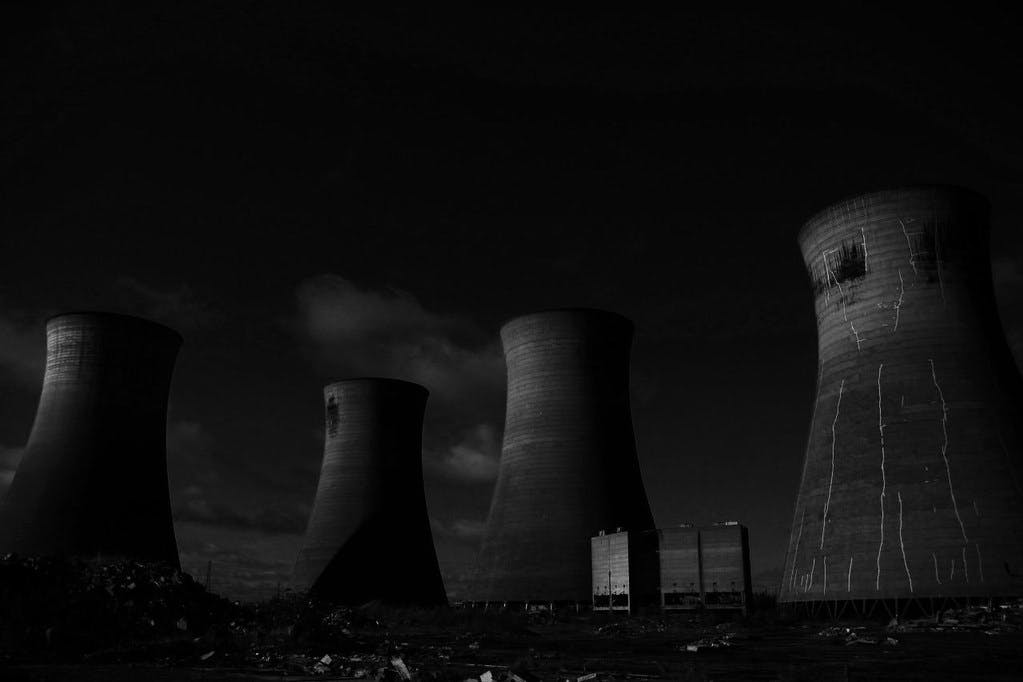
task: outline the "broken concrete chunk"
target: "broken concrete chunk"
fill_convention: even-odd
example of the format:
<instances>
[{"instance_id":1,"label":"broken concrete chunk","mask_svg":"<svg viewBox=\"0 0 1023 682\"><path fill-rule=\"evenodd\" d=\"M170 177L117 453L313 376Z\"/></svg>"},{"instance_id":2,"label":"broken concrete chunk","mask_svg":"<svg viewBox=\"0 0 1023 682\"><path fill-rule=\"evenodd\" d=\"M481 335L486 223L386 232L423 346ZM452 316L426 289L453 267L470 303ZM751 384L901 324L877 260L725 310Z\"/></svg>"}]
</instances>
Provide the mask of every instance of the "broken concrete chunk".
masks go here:
<instances>
[{"instance_id":1,"label":"broken concrete chunk","mask_svg":"<svg viewBox=\"0 0 1023 682\"><path fill-rule=\"evenodd\" d=\"M411 680L411 674L408 668L401 658L402 657L392 657L390 662L392 667L395 669L403 680Z\"/></svg>"}]
</instances>

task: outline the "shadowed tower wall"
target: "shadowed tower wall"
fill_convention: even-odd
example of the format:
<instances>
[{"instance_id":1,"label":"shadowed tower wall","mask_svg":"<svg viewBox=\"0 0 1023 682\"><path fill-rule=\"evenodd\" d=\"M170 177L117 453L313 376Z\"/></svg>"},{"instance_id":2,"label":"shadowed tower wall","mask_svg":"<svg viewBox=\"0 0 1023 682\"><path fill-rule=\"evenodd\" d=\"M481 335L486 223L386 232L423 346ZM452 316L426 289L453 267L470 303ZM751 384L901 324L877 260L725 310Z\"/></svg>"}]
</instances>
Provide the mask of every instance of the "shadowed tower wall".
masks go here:
<instances>
[{"instance_id":1,"label":"shadowed tower wall","mask_svg":"<svg viewBox=\"0 0 1023 682\"><path fill-rule=\"evenodd\" d=\"M428 391L421 386L399 380L366 378L336 382L324 387L326 430L323 460L317 491L304 542L296 562L292 584L298 589L308 590L321 597L351 604L360 604L374 600L395 604L445 605L447 601L435 552L425 498L422 465L422 427Z\"/></svg>"},{"instance_id":2,"label":"shadowed tower wall","mask_svg":"<svg viewBox=\"0 0 1023 682\"><path fill-rule=\"evenodd\" d=\"M633 330L631 322L616 314L593 310L554 310L529 315L509 321L501 330L508 377L505 429L498 478L479 555L473 599L489 601L591 601L590 538L603 529L645 530L654 527L638 464L629 401L629 355Z\"/></svg>"},{"instance_id":3,"label":"shadowed tower wall","mask_svg":"<svg viewBox=\"0 0 1023 682\"><path fill-rule=\"evenodd\" d=\"M128 558L161 561L177 567L179 563L170 507L166 462L166 427L168 396L174 363L182 338L171 329L139 318L105 313L71 313L52 318L46 325L47 361L40 400L26 450L10 489L0 504L0 553L110 559Z\"/></svg>"},{"instance_id":4,"label":"shadowed tower wall","mask_svg":"<svg viewBox=\"0 0 1023 682\"><path fill-rule=\"evenodd\" d=\"M807 221L798 238L814 289L819 341L819 377L807 449L783 578L780 601L1002 596L1023 595L1023 495L1020 488L1020 382L997 316L991 281L986 200L970 191L951 187L916 187L871 193L836 204Z\"/></svg>"}]
</instances>

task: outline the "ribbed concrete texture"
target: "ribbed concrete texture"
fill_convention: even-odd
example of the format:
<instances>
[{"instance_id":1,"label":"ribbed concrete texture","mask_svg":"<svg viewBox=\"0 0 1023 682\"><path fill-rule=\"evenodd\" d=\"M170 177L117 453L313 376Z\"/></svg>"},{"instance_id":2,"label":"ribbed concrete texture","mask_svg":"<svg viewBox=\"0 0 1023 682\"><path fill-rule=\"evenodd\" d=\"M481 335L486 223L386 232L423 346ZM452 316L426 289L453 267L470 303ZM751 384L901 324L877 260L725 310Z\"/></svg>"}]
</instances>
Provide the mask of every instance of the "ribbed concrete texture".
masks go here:
<instances>
[{"instance_id":1,"label":"ribbed concrete texture","mask_svg":"<svg viewBox=\"0 0 1023 682\"><path fill-rule=\"evenodd\" d=\"M478 561L474 599L488 601L575 601L586 603L591 600L590 538L602 530L644 530L654 527L638 464L629 403L629 356L633 326L627 319L609 312L576 309L540 312L511 320L501 330L508 376L505 430L498 477Z\"/></svg>"},{"instance_id":2,"label":"ribbed concrete texture","mask_svg":"<svg viewBox=\"0 0 1023 682\"><path fill-rule=\"evenodd\" d=\"M781 592L782 602L1023 595L1023 495L1020 488L1020 381L998 320L991 283L987 201L968 190L942 186L898 189L863 195L837 204L809 219L798 237L815 293L819 341L819 378L802 478L796 505Z\"/></svg>"},{"instance_id":3,"label":"ribbed concrete texture","mask_svg":"<svg viewBox=\"0 0 1023 682\"><path fill-rule=\"evenodd\" d=\"M47 362L39 406L23 459L9 490L0 505L0 552L105 559L131 558L179 564L170 508L166 464L166 426L168 397L173 367L182 338L173 330L142 319L106 313L70 313L52 318L47 325Z\"/></svg>"},{"instance_id":4,"label":"ribbed concrete texture","mask_svg":"<svg viewBox=\"0 0 1023 682\"><path fill-rule=\"evenodd\" d=\"M420 385L391 379L366 378L336 382L325 387L326 433L322 466L316 495L303 546L296 562L293 581L295 588L307 590L323 598L351 604L360 604L376 600L393 604L443 605L447 600L437 561L425 499L422 466L422 427L428 391Z\"/></svg>"}]
</instances>

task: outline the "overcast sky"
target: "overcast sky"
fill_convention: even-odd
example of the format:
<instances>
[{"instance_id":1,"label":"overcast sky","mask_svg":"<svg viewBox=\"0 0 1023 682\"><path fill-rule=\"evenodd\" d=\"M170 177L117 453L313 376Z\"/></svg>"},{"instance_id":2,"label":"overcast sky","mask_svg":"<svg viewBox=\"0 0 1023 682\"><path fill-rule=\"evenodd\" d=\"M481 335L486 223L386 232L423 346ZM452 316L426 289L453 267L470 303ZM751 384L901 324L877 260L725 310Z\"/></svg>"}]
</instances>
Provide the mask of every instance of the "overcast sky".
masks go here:
<instances>
[{"instance_id":1,"label":"overcast sky","mask_svg":"<svg viewBox=\"0 0 1023 682\"><path fill-rule=\"evenodd\" d=\"M489 504L503 429L504 371L497 330L510 317L549 307L586 306L619 311L637 323L631 387L639 457L657 524L735 519L750 526L754 575L765 588L780 574L809 422L816 369L816 339L811 293L794 237L806 216L845 196L894 184L936 182L967 185L991 198L994 287L1016 352L1023 350L1023 161L1020 23L1009 16L857 9L823 15L705 10L669 15L404 11L352 14L336 3L202 2L151 8L90 2L67 10L0 9L0 192L0 489L9 483L31 426L41 383L46 316L82 307L138 314L168 324L185 336L172 389L167 441L171 490L183 567L201 574L212 559L215 587L235 597L263 597L287 580L312 501L322 452L322 385L345 376L386 375L421 382L431 390L424 437L427 498L439 556L450 596L461 596Z\"/></svg>"}]
</instances>

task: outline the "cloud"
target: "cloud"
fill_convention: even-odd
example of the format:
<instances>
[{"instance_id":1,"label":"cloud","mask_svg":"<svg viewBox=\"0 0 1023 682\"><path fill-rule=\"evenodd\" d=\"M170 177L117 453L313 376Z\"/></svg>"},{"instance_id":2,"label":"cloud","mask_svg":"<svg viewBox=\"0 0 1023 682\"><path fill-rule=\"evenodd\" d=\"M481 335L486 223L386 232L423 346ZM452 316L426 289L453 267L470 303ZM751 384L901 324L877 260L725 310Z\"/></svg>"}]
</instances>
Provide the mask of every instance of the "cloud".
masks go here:
<instances>
[{"instance_id":1,"label":"cloud","mask_svg":"<svg viewBox=\"0 0 1023 682\"><path fill-rule=\"evenodd\" d=\"M188 522L239 529L250 529L268 533L303 533L310 509L307 504L296 502L280 502L249 512L238 511L237 505L242 502L228 503L224 499L231 491L225 489L230 478L231 484L237 484L242 475L251 475L251 472L232 471L230 477L221 475L219 469L222 465L215 456L215 442L212 436L200 422L189 420L173 420L168 427L167 444L170 480L173 490L174 517L177 522Z\"/></svg>"},{"instance_id":2,"label":"cloud","mask_svg":"<svg viewBox=\"0 0 1023 682\"><path fill-rule=\"evenodd\" d=\"M433 533L438 538L477 542L482 538L486 524L485 520L477 519L466 519L462 518L446 523L431 516L430 522Z\"/></svg>"},{"instance_id":3,"label":"cloud","mask_svg":"<svg viewBox=\"0 0 1023 682\"><path fill-rule=\"evenodd\" d=\"M455 316L438 314L425 309L410 293L395 289L370 289L361 287L339 276L327 274L304 280L297 289L298 326L305 339L310 342L318 360L334 371L357 376L382 376L398 378L422 384L431 391L431 400L451 405L465 399L490 402L503 394L504 365L496 335L490 340L470 321Z\"/></svg>"},{"instance_id":4,"label":"cloud","mask_svg":"<svg viewBox=\"0 0 1023 682\"><path fill-rule=\"evenodd\" d=\"M309 513L308 507L301 505L286 506L278 505L263 507L252 513L243 513L224 503L210 501L202 497L192 497L175 506L174 517L176 522L187 522L218 526L224 528L249 529L274 534L304 534ZM201 493L201 489L193 489L193 493Z\"/></svg>"},{"instance_id":5,"label":"cloud","mask_svg":"<svg viewBox=\"0 0 1023 682\"><path fill-rule=\"evenodd\" d=\"M178 329L192 329L203 326L210 322L215 316L207 305L197 300L195 294L187 284L181 284L177 288L163 289L152 286L132 277L126 276L117 279L115 285L122 299L122 305L132 313L163 323Z\"/></svg>"},{"instance_id":6,"label":"cloud","mask_svg":"<svg viewBox=\"0 0 1023 682\"><path fill-rule=\"evenodd\" d=\"M8 314L0 314L0 368L6 369L17 382L28 388L38 388L41 384L45 367L46 343L44 326L40 321L32 319L24 319Z\"/></svg>"},{"instance_id":7,"label":"cloud","mask_svg":"<svg viewBox=\"0 0 1023 682\"><path fill-rule=\"evenodd\" d=\"M169 453L183 455L207 451L212 443L212 439L200 422L187 420L177 420L170 423L167 430L167 448Z\"/></svg>"},{"instance_id":8,"label":"cloud","mask_svg":"<svg viewBox=\"0 0 1023 682\"><path fill-rule=\"evenodd\" d=\"M497 477L501 443L499 434L491 424L479 424L464 432L461 440L450 448L444 456L428 458L432 470L446 477L469 482L493 482Z\"/></svg>"},{"instance_id":9,"label":"cloud","mask_svg":"<svg viewBox=\"0 0 1023 682\"><path fill-rule=\"evenodd\" d=\"M293 325L307 345L313 362L336 376L381 376L398 378L422 384L431 391L424 431L425 465L431 473L462 482L489 482L496 478L500 436L493 424L498 424L504 409L505 366L498 335L481 330L471 319L429 311L408 292L394 289L361 287L337 275L326 274L302 281L296 292L298 314Z\"/></svg>"},{"instance_id":10,"label":"cloud","mask_svg":"<svg viewBox=\"0 0 1023 682\"><path fill-rule=\"evenodd\" d=\"M1000 256L992 259L992 274L997 290L1008 289L1015 293L1015 298L1023 297L1023 265L1018 258Z\"/></svg>"},{"instance_id":11,"label":"cloud","mask_svg":"<svg viewBox=\"0 0 1023 682\"><path fill-rule=\"evenodd\" d=\"M9 487L13 479L24 452L24 447L9 447L0 445L0 497L4 494Z\"/></svg>"},{"instance_id":12,"label":"cloud","mask_svg":"<svg viewBox=\"0 0 1023 682\"><path fill-rule=\"evenodd\" d=\"M269 598L280 588L286 588L302 539L300 535L282 534L266 534L254 530L212 526L200 523L183 522L176 525L180 560L183 569L202 581L210 567L212 591L237 599L257 600Z\"/></svg>"},{"instance_id":13,"label":"cloud","mask_svg":"<svg viewBox=\"0 0 1023 682\"><path fill-rule=\"evenodd\" d=\"M172 487L186 490L191 486L201 485L208 486L221 480L213 454L214 439L200 422L192 420L172 419L168 425L167 430L168 473Z\"/></svg>"},{"instance_id":14,"label":"cloud","mask_svg":"<svg viewBox=\"0 0 1023 682\"><path fill-rule=\"evenodd\" d=\"M452 530L457 537L468 539L478 539L482 538L485 528L485 521L481 520L458 519L452 525Z\"/></svg>"}]
</instances>

